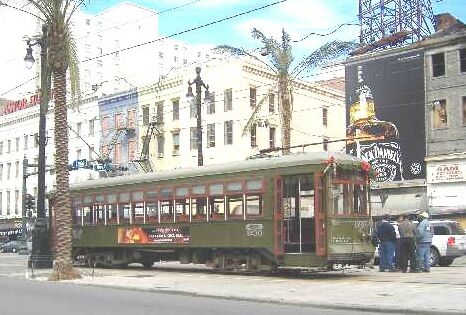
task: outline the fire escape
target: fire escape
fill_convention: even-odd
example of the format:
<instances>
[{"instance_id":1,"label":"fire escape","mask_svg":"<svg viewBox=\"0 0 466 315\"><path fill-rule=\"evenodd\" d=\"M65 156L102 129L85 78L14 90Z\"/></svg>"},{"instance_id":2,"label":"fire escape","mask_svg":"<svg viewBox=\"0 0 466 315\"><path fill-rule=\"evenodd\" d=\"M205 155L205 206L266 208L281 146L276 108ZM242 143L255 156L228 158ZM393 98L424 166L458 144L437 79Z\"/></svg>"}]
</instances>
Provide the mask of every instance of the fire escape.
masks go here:
<instances>
[{"instance_id":1,"label":"fire escape","mask_svg":"<svg viewBox=\"0 0 466 315\"><path fill-rule=\"evenodd\" d=\"M145 136L143 137L143 141L141 151L138 159L131 162L138 163L140 169L144 172L152 172L153 170L149 157L150 142L152 138L162 134L162 132L159 128L161 123L155 120L148 123Z\"/></svg>"}]
</instances>

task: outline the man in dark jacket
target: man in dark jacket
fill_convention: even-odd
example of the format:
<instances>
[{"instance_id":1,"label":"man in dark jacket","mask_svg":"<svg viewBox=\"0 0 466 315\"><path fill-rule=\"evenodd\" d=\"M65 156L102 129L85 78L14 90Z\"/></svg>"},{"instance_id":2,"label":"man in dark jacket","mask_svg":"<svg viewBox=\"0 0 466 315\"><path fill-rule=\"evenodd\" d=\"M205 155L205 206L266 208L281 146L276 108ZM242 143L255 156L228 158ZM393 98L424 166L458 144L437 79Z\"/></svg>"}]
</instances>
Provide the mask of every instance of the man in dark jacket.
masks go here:
<instances>
[{"instance_id":1,"label":"man in dark jacket","mask_svg":"<svg viewBox=\"0 0 466 315\"><path fill-rule=\"evenodd\" d=\"M398 228L400 236L400 266L403 273L407 271L408 262L409 260L410 271L414 272L416 267L415 264L415 246L414 235L416 226L406 215L402 215L400 220L398 224Z\"/></svg>"},{"instance_id":2,"label":"man in dark jacket","mask_svg":"<svg viewBox=\"0 0 466 315\"><path fill-rule=\"evenodd\" d=\"M394 227L390 224L388 215L384 215L382 219L377 228L377 237L379 241L379 257L380 255L379 271L383 272L387 270L391 271L395 271L395 255L396 239L396 235Z\"/></svg>"}]
</instances>

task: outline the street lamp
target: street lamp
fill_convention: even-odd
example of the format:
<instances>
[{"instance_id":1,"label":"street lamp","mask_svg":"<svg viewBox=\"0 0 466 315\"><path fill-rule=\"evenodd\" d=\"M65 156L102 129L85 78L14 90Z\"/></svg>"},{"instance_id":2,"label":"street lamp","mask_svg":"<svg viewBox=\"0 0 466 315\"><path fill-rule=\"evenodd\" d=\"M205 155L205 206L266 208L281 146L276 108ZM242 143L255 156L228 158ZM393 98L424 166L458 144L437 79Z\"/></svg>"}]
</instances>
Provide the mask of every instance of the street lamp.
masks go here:
<instances>
[{"instance_id":1,"label":"street lamp","mask_svg":"<svg viewBox=\"0 0 466 315\"><path fill-rule=\"evenodd\" d=\"M186 95L189 103L193 101L194 97L191 84L196 84L196 107L197 129L197 140L198 162L198 166L203 166L202 136L201 113L201 88L204 87L205 89L205 100L209 99L209 86L205 84L202 80L200 76L201 68L197 66L195 69L196 73L196 77L192 83L189 79L188 84L188 91Z\"/></svg>"},{"instance_id":2,"label":"street lamp","mask_svg":"<svg viewBox=\"0 0 466 315\"><path fill-rule=\"evenodd\" d=\"M42 35L28 40L27 41L26 55L24 59L26 67L30 69L33 65L35 61L32 55L32 47L38 45L41 49L40 53L41 57L40 63L41 71L40 105L39 114L39 141L38 145L39 149L38 156L38 179L37 202L37 217L33 232L32 251L29 261L30 266L38 268L47 268L52 266L52 259L50 251L50 237L45 214L45 173L46 169L45 160L46 132L46 114L48 105L50 98L51 74L50 70L47 64L47 25L42 25Z\"/></svg>"}]
</instances>

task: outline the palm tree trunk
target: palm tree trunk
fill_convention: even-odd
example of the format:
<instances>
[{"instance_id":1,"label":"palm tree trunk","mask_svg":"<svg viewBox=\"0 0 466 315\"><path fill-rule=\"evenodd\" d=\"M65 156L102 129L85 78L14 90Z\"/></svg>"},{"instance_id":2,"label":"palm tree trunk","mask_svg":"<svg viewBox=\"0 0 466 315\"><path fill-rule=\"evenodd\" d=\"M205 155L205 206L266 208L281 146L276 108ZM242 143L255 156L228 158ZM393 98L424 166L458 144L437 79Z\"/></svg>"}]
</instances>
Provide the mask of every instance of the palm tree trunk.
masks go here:
<instances>
[{"instance_id":1,"label":"palm tree trunk","mask_svg":"<svg viewBox=\"0 0 466 315\"><path fill-rule=\"evenodd\" d=\"M68 145L68 130L67 115L66 92L66 67L64 71L53 71L54 83L54 90L55 106L54 110L55 120L54 130L55 150L56 191L54 206L56 218L56 255L54 265L54 270L51 279L58 280L74 279L79 277L79 273L73 268L71 254L72 239L71 234L71 207L69 185L69 180L68 157L69 152Z\"/></svg>"},{"instance_id":2,"label":"palm tree trunk","mask_svg":"<svg viewBox=\"0 0 466 315\"><path fill-rule=\"evenodd\" d=\"M279 75L279 97L281 106L280 110L281 122L281 132L282 152L284 155L290 153L291 131L291 108L290 97L288 87L288 79L287 75L283 74L284 75Z\"/></svg>"}]
</instances>

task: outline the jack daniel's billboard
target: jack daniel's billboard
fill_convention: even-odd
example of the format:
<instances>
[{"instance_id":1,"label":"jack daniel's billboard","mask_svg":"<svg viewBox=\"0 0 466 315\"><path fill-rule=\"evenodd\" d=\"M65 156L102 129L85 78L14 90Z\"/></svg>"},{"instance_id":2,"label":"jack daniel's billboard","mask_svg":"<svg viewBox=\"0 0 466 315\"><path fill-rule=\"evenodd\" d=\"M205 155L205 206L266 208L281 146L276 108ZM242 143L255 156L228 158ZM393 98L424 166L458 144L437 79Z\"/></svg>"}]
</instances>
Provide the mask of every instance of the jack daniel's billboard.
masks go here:
<instances>
[{"instance_id":1,"label":"jack daniel's billboard","mask_svg":"<svg viewBox=\"0 0 466 315\"><path fill-rule=\"evenodd\" d=\"M376 181L383 182L424 178L426 174L424 159L425 153L424 91L423 52L410 52L401 54L351 62L345 66L346 78L347 134L347 152L360 157L371 163L377 172Z\"/></svg>"}]
</instances>

